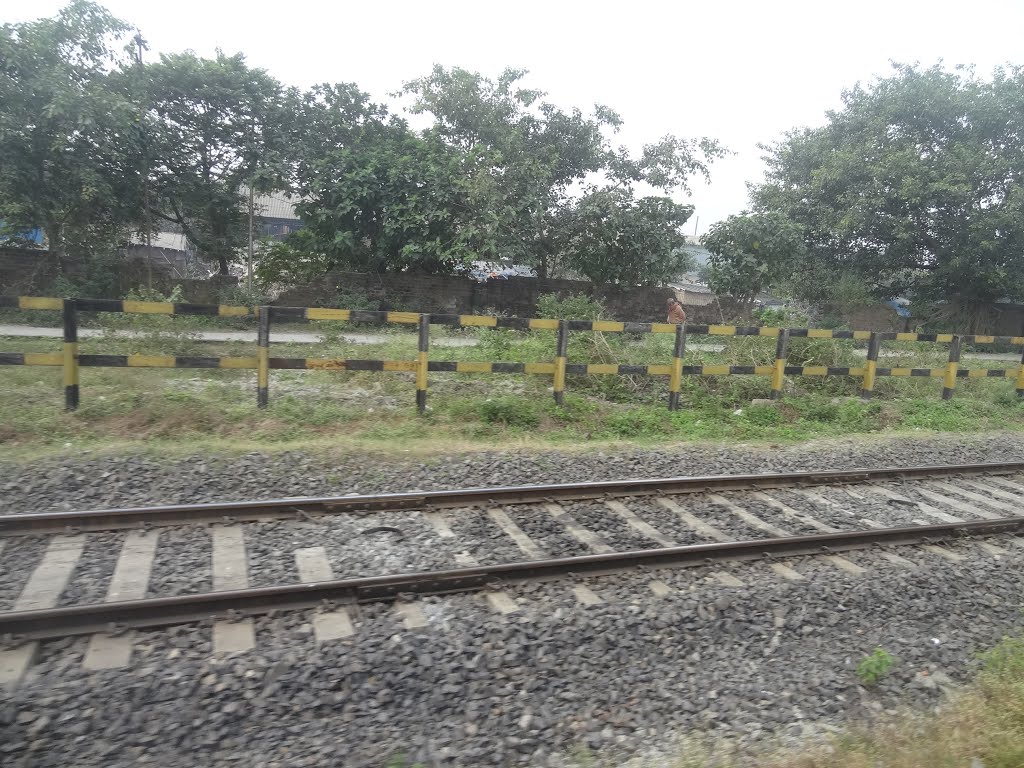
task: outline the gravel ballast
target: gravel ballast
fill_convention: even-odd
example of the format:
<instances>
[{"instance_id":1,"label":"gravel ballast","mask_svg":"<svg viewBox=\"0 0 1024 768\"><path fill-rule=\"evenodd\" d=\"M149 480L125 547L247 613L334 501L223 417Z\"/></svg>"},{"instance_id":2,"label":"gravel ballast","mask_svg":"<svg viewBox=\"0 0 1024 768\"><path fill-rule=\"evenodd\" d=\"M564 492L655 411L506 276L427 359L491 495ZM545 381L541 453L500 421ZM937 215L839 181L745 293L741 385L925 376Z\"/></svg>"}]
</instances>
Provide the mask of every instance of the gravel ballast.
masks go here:
<instances>
[{"instance_id":1,"label":"gravel ballast","mask_svg":"<svg viewBox=\"0 0 1024 768\"><path fill-rule=\"evenodd\" d=\"M408 631L390 604L353 608L354 637L316 646L309 611L257 619L257 650L233 657L211 656L209 623L141 634L128 669L87 672L81 668L84 640L42 643L39 663L25 682L0 701L0 764L16 766L209 766L382 768L399 757L428 766L573 766L568 754L583 747L605 755L668 752L664 766L681 757L670 747L675 737L696 732L752 744L780 736L790 740L864 716L885 715L902 703L927 708L975 669L975 653L1023 626L1024 550L1011 547L997 558L968 541L948 546L964 559L954 562L915 547L896 550L918 567L894 565L872 549L848 554L868 572L857 577L817 558L785 559L805 580L788 582L763 562L620 574L583 581L603 602L581 608L567 581L506 587L522 611L501 617L477 594L420 600L428 627ZM476 454L428 462L313 458L298 453L160 461L138 458L55 458L27 465L0 465L3 512L16 512L638 477L732 473L877 466L1024 460L1024 436L996 435L967 438L877 440L774 449L701 447L599 454ZM319 521L305 529L273 525L247 527L249 547L282 562L280 578L293 576L290 554L295 547L323 546L339 576L353 568L372 571L451 567L455 551L472 538L478 560L522 559L479 509L471 519L449 515L456 539L441 539L418 513ZM149 594L209 590L210 535L202 529L163 529ZM617 547L644 539L594 503L564 504L575 520ZM891 674L872 690L862 687L853 669L877 646L899 659ZM534 540L553 555L585 553L545 511ZM661 532L689 544L669 514L630 500L626 505ZM920 516L877 497L871 506L886 525ZM776 499L827 522L833 518L797 493L772 491ZM409 541L389 544L390 531L358 535L378 526L396 526ZM658 598L647 586L654 578L671 586L672 594ZM758 508L750 509L785 529L797 524ZM725 569L746 586L724 587L715 573ZM192 568L181 566L182 549L193 552Z\"/></svg>"}]
</instances>

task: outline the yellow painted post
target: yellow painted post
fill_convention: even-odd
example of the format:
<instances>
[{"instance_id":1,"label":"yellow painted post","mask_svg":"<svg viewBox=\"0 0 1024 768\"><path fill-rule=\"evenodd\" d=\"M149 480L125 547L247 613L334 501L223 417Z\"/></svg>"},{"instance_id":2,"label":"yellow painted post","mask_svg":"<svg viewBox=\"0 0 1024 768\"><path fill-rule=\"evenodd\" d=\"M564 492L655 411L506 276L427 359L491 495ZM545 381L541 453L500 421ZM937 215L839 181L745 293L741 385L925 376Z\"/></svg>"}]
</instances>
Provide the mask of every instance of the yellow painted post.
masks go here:
<instances>
[{"instance_id":1,"label":"yellow painted post","mask_svg":"<svg viewBox=\"0 0 1024 768\"><path fill-rule=\"evenodd\" d=\"M269 368L270 308L266 306L260 306L258 312L258 337L257 360L257 377L258 391L257 404L259 408L266 408L268 404Z\"/></svg>"},{"instance_id":2,"label":"yellow painted post","mask_svg":"<svg viewBox=\"0 0 1024 768\"><path fill-rule=\"evenodd\" d=\"M669 386L669 411L679 410L679 405L683 364L683 358L685 354L686 341L685 322L676 326L675 333L675 340L672 365Z\"/></svg>"},{"instance_id":3,"label":"yellow painted post","mask_svg":"<svg viewBox=\"0 0 1024 768\"><path fill-rule=\"evenodd\" d=\"M76 304L74 299L65 299L62 306L63 318L63 379L65 395L65 410L74 410L78 408L80 398L79 387L79 372Z\"/></svg>"},{"instance_id":4,"label":"yellow painted post","mask_svg":"<svg viewBox=\"0 0 1024 768\"><path fill-rule=\"evenodd\" d=\"M781 398L784 384L785 368L787 359L789 338L789 329L779 328L776 353L771 380L771 386L770 399L777 400Z\"/></svg>"},{"instance_id":5,"label":"yellow painted post","mask_svg":"<svg viewBox=\"0 0 1024 768\"><path fill-rule=\"evenodd\" d=\"M557 349L555 361L554 380L553 392L555 401L557 405L562 405L564 401L564 396L568 334L568 321L559 319L557 341Z\"/></svg>"},{"instance_id":6,"label":"yellow painted post","mask_svg":"<svg viewBox=\"0 0 1024 768\"><path fill-rule=\"evenodd\" d=\"M955 335L950 345L948 360L944 376L942 398L944 400L951 400L953 397L959 364L961 349L961 336Z\"/></svg>"},{"instance_id":7,"label":"yellow painted post","mask_svg":"<svg viewBox=\"0 0 1024 768\"><path fill-rule=\"evenodd\" d=\"M862 399L866 400L871 399L875 383L877 364L880 348L880 338L877 332L871 332L869 339L869 344L867 354L867 358L862 385L861 394Z\"/></svg>"},{"instance_id":8,"label":"yellow painted post","mask_svg":"<svg viewBox=\"0 0 1024 768\"><path fill-rule=\"evenodd\" d=\"M428 378L428 365L430 318L430 314L421 314L419 318L419 341L416 374L416 402L418 411L422 413L426 411Z\"/></svg>"},{"instance_id":9,"label":"yellow painted post","mask_svg":"<svg viewBox=\"0 0 1024 768\"><path fill-rule=\"evenodd\" d=\"M1016 383L1016 390L1018 397L1024 397L1024 349L1022 349L1021 365L1019 370Z\"/></svg>"}]
</instances>

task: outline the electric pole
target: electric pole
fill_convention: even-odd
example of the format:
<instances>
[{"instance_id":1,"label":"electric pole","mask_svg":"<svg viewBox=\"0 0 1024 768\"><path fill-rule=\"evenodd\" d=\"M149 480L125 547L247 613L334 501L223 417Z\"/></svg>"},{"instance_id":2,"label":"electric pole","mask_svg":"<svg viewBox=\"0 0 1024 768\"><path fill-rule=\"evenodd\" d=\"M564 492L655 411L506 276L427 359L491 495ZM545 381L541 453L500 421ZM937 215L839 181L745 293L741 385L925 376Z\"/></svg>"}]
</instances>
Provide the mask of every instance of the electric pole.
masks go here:
<instances>
[{"instance_id":1,"label":"electric pole","mask_svg":"<svg viewBox=\"0 0 1024 768\"><path fill-rule=\"evenodd\" d=\"M144 219L148 286L152 289L152 267L151 263L152 253L151 237L152 227L148 178L149 167L148 154L148 143L145 132L145 115L148 99L143 99L141 104L139 129L142 142L142 180L144 204ZM140 82L146 87L142 80L143 64L143 50L149 47L139 32L133 39L137 47L137 64L140 75Z\"/></svg>"}]
</instances>

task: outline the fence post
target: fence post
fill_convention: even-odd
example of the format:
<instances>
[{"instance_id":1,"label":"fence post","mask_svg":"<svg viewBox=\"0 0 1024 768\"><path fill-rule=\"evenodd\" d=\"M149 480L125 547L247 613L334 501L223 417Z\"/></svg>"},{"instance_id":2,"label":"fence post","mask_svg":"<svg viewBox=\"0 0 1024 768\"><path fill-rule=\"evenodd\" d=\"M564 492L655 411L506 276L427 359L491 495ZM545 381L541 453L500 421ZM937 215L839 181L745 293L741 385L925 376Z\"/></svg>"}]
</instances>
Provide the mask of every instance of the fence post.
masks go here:
<instances>
[{"instance_id":1,"label":"fence post","mask_svg":"<svg viewBox=\"0 0 1024 768\"><path fill-rule=\"evenodd\" d=\"M559 321L557 340L557 349L555 361L554 380L553 392L555 403L560 406L564 403L564 395L566 368L566 362L568 335L568 321L563 319Z\"/></svg>"},{"instance_id":2,"label":"fence post","mask_svg":"<svg viewBox=\"0 0 1024 768\"><path fill-rule=\"evenodd\" d=\"M787 361L789 337L789 330L784 328L779 329L776 353L771 380L771 386L770 399L775 400L781 399L783 390L786 361Z\"/></svg>"},{"instance_id":3,"label":"fence post","mask_svg":"<svg viewBox=\"0 0 1024 768\"><path fill-rule=\"evenodd\" d=\"M77 409L80 400L77 323L77 307L74 299L65 299L62 306L63 322L63 377L65 401L65 410L71 411Z\"/></svg>"},{"instance_id":4,"label":"fence post","mask_svg":"<svg viewBox=\"0 0 1024 768\"><path fill-rule=\"evenodd\" d=\"M670 411L679 410L679 405L682 375L683 361L686 345L685 322L676 326L672 366L669 385L669 401L668 406Z\"/></svg>"},{"instance_id":5,"label":"fence post","mask_svg":"<svg viewBox=\"0 0 1024 768\"><path fill-rule=\"evenodd\" d=\"M266 408L268 404L269 366L270 309L268 306L260 306L258 310L257 382L258 386L257 404L259 408Z\"/></svg>"},{"instance_id":6,"label":"fence post","mask_svg":"<svg viewBox=\"0 0 1024 768\"><path fill-rule=\"evenodd\" d=\"M955 334L950 345L948 360L944 376L942 398L944 400L952 400L956 383L958 366L960 358L961 348L961 336Z\"/></svg>"},{"instance_id":7,"label":"fence post","mask_svg":"<svg viewBox=\"0 0 1024 768\"><path fill-rule=\"evenodd\" d=\"M1016 392L1018 397L1024 398L1024 348L1022 348L1022 353L1020 369L1019 368L1016 384Z\"/></svg>"},{"instance_id":8,"label":"fence post","mask_svg":"<svg viewBox=\"0 0 1024 768\"><path fill-rule=\"evenodd\" d=\"M870 336L864 375L862 384L861 395L862 399L867 400L871 399L875 385L877 362L880 349L880 338L878 332L871 332Z\"/></svg>"},{"instance_id":9,"label":"fence post","mask_svg":"<svg viewBox=\"0 0 1024 768\"><path fill-rule=\"evenodd\" d=\"M419 318L419 328L418 351L416 374L416 401L418 412L423 413L426 409L427 398L428 358L429 348L430 314L421 314Z\"/></svg>"}]
</instances>

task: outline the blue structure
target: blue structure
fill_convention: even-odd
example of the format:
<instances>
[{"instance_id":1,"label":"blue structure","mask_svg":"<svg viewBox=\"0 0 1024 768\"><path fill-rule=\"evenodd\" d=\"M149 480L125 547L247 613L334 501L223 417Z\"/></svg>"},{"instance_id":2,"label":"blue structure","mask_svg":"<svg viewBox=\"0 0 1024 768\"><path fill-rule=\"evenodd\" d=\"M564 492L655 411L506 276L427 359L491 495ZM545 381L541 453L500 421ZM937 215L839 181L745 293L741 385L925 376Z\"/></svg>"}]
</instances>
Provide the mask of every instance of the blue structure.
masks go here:
<instances>
[{"instance_id":1,"label":"blue structure","mask_svg":"<svg viewBox=\"0 0 1024 768\"><path fill-rule=\"evenodd\" d=\"M0 243L14 238L31 242L41 246L44 242L44 237L43 232L39 227L25 232L12 235L5 235L0 232ZM3 219L0 219L0 230L2 230L4 223Z\"/></svg>"}]
</instances>

